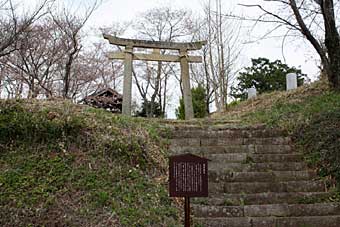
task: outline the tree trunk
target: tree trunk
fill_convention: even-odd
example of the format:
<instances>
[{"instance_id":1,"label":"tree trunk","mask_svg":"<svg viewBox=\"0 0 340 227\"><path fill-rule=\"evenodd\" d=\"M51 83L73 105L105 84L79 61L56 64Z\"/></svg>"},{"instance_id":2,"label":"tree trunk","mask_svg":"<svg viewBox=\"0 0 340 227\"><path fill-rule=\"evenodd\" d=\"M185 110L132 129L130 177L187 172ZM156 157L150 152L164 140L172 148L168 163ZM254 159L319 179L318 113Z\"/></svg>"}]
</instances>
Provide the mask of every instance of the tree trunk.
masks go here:
<instances>
[{"instance_id":1,"label":"tree trunk","mask_svg":"<svg viewBox=\"0 0 340 227\"><path fill-rule=\"evenodd\" d=\"M64 81L63 98L69 98L68 94L70 89L70 84L71 68L73 63L74 57L74 56L77 52L77 51L76 47L70 54L68 57L68 60L65 67L65 72L63 81Z\"/></svg>"},{"instance_id":2,"label":"tree trunk","mask_svg":"<svg viewBox=\"0 0 340 227\"><path fill-rule=\"evenodd\" d=\"M316 2L321 6L322 15L324 20L325 32L325 45L328 51L325 51L320 44L312 34L306 25L297 5L295 0L290 0L290 5L293 11L300 28L300 31L313 46L320 56L322 64L327 75L329 81L333 89L340 91L340 39L339 34L337 30L335 19L334 8L333 0L321 0Z\"/></svg>"},{"instance_id":3,"label":"tree trunk","mask_svg":"<svg viewBox=\"0 0 340 227\"><path fill-rule=\"evenodd\" d=\"M335 20L333 0L324 0L321 4L322 13L324 18L325 34L325 45L328 52L329 64L324 66L330 83L333 89L340 91L340 39Z\"/></svg>"}]
</instances>

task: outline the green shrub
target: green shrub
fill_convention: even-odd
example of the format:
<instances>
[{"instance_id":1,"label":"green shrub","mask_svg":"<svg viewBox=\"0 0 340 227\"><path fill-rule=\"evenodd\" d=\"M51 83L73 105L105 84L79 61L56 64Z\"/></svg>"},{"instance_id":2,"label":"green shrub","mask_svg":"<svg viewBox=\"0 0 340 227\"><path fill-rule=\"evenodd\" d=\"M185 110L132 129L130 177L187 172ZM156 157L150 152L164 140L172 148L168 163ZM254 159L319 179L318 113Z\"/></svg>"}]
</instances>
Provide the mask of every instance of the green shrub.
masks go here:
<instances>
[{"instance_id":1,"label":"green shrub","mask_svg":"<svg viewBox=\"0 0 340 227\"><path fill-rule=\"evenodd\" d=\"M70 138L75 138L79 133L83 127L83 119L75 115L51 119L47 111L30 112L29 110L25 109L18 103L12 103L10 104L0 106L0 144L26 143L27 144L46 143L50 143L50 144L63 141Z\"/></svg>"},{"instance_id":2,"label":"green shrub","mask_svg":"<svg viewBox=\"0 0 340 227\"><path fill-rule=\"evenodd\" d=\"M194 88L191 89L192 93L192 97L194 116L196 118L203 118L207 116L206 96L206 92L203 86L199 85L198 87ZM181 98L179 107L176 110L176 115L178 119L184 120L185 118L185 109L184 102L183 98Z\"/></svg>"}]
</instances>

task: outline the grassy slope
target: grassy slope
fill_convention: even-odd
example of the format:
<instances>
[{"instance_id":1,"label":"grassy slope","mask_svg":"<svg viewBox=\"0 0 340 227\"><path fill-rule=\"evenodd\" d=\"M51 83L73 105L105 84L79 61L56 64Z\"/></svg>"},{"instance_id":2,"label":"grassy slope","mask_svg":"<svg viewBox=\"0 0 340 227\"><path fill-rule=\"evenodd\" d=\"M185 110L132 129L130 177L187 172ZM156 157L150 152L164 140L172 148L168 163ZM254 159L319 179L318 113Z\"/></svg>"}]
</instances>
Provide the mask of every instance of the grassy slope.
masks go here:
<instances>
[{"instance_id":1,"label":"grassy slope","mask_svg":"<svg viewBox=\"0 0 340 227\"><path fill-rule=\"evenodd\" d=\"M91 108L83 107L66 102L11 102L0 102L0 226L49 226L53 224L72 226L178 226L180 217L174 202L168 198L166 187L166 142L159 138L160 131L165 132L156 121L126 118ZM292 92L277 92L263 95L255 100L244 102L232 108L226 113L214 116L215 120L209 120L186 122L191 124L219 123L266 124L271 127L280 127L288 130L296 139L298 147L305 152L307 161L317 167L321 176L329 178L331 183L340 182L340 94L330 92L326 84L319 82Z\"/></svg>"},{"instance_id":2,"label":"grassy slope","mask_svg":"<svg viewBox=\"0 0 340 227\"><path fill-rule=\"evenodd\" d=\"M157 123L138 119L126 118L91 108L78 106L67 102L35 102L1 101L0 106L0 226L145 226L179 226L179 213L173 201L168 198L166 178L167 172L166 154L165 149L167 143L159 138L159 131L163 131Z\"/></svg>"},{"instance_id":3,"label":"grassy slope","mask_svg":"<svg viewBox=\"0 0 340 227\"><path fill-rule=\"evenodd\" d=\"M306 159L313 167L317 168L321 177L326 177L329 181L330 185L335 185L340 183L340 94L330 91L327 84L321 81L301 87L294 91L286 92L277 92L261 95L256 99L243 102L224 113L213 116L215 118L227 120L238 120L245 124L263 123L271 127L279 127L290 132L294 138L298 149L304 152Z\"/></svg>"}]
</instances>

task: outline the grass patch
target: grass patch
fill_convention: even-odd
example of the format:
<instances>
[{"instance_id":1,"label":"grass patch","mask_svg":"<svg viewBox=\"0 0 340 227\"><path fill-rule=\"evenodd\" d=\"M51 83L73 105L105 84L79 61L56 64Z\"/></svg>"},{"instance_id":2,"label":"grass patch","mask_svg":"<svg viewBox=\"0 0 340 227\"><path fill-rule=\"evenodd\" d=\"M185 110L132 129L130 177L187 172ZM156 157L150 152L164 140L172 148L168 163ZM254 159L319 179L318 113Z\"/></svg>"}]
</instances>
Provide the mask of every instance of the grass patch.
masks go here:
<instances>
[{"instance_id":1,"label":"grass patch","mask_svg":"<svg viewBox=\"0 0 340 227\"><path fill-rule=\"evenodd\" d=\"M7 226L129 226L180 226L180 219L177 203L168 197L167 186L167 156L166 149L167 143L159 136L168 132L155 121L149 121L142 119L135 119L111 114L105 111L76 105L68 102L53 101L0 101L0 226Z\"/></svg>"},{"instance_id":2,"label":"grass patch","mask_svg":"<svg viewBox=\"0 0 340 227\"><path fill-rule=\"evenodd\" d=\"M315 83L307 86L301 87L294 91L286 92L276 92L268 94L264 94L253 100L249 100L239 104L222 115L214 116L221 119L237 119L248 125L260 124L264 124L270 127L277 127L288 131L294 139L297 149L304 153L306 159L312 168L316 168L320 176L327 180L329 186L339 185L340 181L340 93L330 91L326 83L321 81Z\"/></svg>"}]
</instances>

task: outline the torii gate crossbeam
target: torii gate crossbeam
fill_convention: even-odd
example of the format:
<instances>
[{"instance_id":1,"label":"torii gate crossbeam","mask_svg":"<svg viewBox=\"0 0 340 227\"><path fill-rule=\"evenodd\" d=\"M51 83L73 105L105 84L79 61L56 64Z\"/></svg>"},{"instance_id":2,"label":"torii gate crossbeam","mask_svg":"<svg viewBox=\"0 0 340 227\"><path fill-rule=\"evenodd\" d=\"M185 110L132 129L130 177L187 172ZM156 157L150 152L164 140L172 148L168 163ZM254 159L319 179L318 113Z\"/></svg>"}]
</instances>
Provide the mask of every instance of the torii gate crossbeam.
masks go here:
<instances>
[{"instance_id":1,"label":"torii gate crossbeam","mask_svg":"<svg viewBox=\"0 0 340 227\"><path fill-rule=\"evenodd\" d=\"M121 38L103 34L104 38L108 40L111 44L125 47L125 52L113 52L107 54L109 59L124 60L124 76L123 95L122 114L130 116L131 114L132 84L132 61L135 60L156 61L161 62L179 62L181 67L181 77L182 81L185 110L185 118L190 119L194 118L194 114L192 102L192 97L190 84L189 67L189 63L202 63L202 56L188 56L188 51L197 50L202 49L200 48L207 43L204 41L185 43L141 40ZM149 54L133 53L133 48L141 48L154 49L153 53ZM179 50L179 55L164 55L159 53L161 49Z\"/></svg>"}]
</instances>

